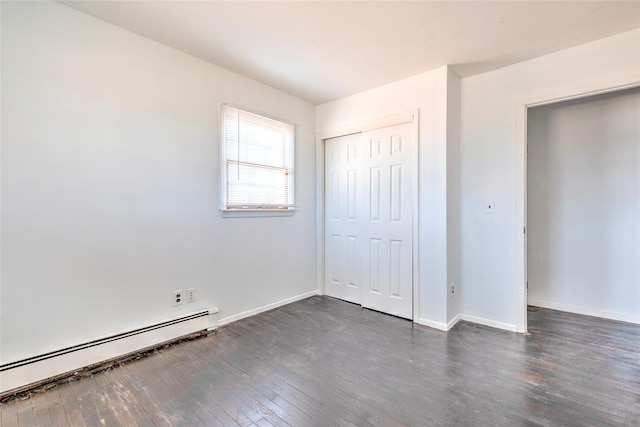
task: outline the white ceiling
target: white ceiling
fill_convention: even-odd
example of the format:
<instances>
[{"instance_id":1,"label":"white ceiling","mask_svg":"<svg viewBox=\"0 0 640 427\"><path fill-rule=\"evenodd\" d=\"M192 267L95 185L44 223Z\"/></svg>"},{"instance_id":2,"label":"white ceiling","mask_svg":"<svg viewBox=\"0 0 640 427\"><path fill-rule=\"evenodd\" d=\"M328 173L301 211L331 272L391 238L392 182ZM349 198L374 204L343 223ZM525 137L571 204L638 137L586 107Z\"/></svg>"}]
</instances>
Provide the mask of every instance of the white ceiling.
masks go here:
<instances>
[{"instance_id":1,"label":"white ceiling","mask_svg":"<svg viewBox=\"0 0 640 427\"><path fill-rule=\"evenodd\" d=\"M64 4L174 48L317 104L322 103L385 84L448 64L462 77L473 75L640 27L640 1L354 1L350 2L336 1L145 1L63 1Z\"/></svg>"}]
</instances>

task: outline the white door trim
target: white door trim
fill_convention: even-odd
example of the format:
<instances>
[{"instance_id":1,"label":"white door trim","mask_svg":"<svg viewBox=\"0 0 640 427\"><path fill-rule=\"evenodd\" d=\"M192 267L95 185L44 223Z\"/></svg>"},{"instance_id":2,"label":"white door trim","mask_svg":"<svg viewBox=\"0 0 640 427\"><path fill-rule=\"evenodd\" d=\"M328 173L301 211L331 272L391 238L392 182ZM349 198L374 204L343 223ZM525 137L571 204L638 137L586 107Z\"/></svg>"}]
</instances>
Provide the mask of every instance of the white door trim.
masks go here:
<instances>
[{"instance_id":1,"label":"white door trim","mask_svg":"<svg viewBox=\"0 0 640 427\"><path fill-rule=\"evenodd\" d=\"M527 237L525 232L527 223L527 196L526 192L527 184L527 116L529 108L619 91L636 87L640 87L640 80L634 79L618 79L546 94L530 98L519 100L517 104L516 147L517 198L516 203L516 252L516 273L518 290L516 294L518 311L516 331L522 333L527 332Z\"/></svg>"},{"instance_id":2,"label":"white door trim","mask_svg":"<svg viewBox=\"0 0 640 427\"><path fill-rule=\"evenodd\" d=\"M316 253L317 289L322 295L326 294L324 288L325 280L324 274L325 264L324 254L325 248L324 238L325 234L324 226L325 222L324 214L325 210L325 190L324 186L325 178L325 140L332 138L405 123L412 123L412 149L415 154L412 160L412 165L414 172L412 177L413 193L412 216L412 233L413 257L412 261L413 289L413 321L419 319L420 312L419 307L419 267L418 263L419 233L419 211L418 207L419 181L419 109L409 111L323 131L317 132L316 155Z\"/></svg>"}]
</instances>

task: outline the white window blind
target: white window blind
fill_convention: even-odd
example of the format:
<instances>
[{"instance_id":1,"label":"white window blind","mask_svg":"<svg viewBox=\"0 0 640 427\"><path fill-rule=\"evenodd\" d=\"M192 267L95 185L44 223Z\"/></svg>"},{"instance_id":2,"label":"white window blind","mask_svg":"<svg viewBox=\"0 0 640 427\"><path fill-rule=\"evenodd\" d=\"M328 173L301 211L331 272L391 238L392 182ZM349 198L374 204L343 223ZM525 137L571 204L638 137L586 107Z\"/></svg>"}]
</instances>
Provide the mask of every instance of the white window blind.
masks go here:
<instances>
[{"instance_id":1,"label":"white window blind","mask_svg":"<svg viewBox=\"0 0 640 427\"><path fill-rule=\"evenodd\" d=\"M224 104L222 110L223 175L224 209L229 210L290 210L294 208L294 126L290 124Z\"/></svg>"}]
</instances>

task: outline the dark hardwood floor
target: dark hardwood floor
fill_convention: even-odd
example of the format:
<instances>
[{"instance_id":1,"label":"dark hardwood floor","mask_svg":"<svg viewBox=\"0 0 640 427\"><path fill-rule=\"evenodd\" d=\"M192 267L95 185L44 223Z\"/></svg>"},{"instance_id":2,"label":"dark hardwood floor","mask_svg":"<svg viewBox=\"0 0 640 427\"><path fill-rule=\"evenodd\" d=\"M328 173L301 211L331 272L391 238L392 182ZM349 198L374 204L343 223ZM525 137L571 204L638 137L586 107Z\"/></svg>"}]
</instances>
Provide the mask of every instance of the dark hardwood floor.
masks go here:
<instances>
[{"instance_id":1,"label":"dark hardwood floor","mask_svg":"<svg viewBox=\"0 0 640 427\"><path fill-rule=\"evenodd\" d=\"M314 297L228 325L213 335L160 350L143 359L126 363L89 377L59 385L47 391L5 403L0 408L2 426L90 425L123 426L179 425L306 426L635 426L640 425L640 326L531 307L529 311L529 335L520 335L465 322L445 333L330 298Z\"/></svg>"}]
</instances>

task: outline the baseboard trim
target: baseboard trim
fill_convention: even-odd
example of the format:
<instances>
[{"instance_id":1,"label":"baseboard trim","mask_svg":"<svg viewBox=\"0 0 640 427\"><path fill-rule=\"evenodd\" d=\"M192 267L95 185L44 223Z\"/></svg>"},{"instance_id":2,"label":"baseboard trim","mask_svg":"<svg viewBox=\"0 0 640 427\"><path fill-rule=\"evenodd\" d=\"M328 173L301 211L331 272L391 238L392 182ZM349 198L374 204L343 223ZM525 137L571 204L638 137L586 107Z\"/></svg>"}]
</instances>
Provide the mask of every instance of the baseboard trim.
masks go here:
<instances>
[{"instance_id":1,"label":"baseboard trim","mask_svg":"<svg viewBox=\"0 0 640 427\"><path fill-rule=\"evenodd\" d=\"M496 328L506 330L512 332L517 332L517 326L512 324L505 323L493 320L471 315L465 314L460 314L460 320L466 321Z\"/></svg>"},{"instance_id":2,"label":"baseboard trim","mask_svg":"<svg viewBox=\"0 0 640 427\"><path fill-rule=\"evenodd\" d=\"M613 312L586 307L576 306L568 304L559 303L533 298L528 298L528 305L571 313L584 315L624 322L636 324L640 324L640 316L636 316L622 313Z\"/></svg>"},{"instance_id":3,"label":"baseboard trim","mask_svg":"<svg viewBox=\"0 0 640 427\"><path fill-rule=\"evenodd\" d=\"M233 322L265 312L282 306L308 298L312 296L320 295L321 294L319 290L314 290L309 292L308 292L289 298L272 303L253 309L219 319L218 324L220 326L226 325Z\"/></svg>"},{"instance_id":4,"label":"baseboard trim","mask_svg":"<svg viewBox=\"0 0 640 427\"><path fill-rule=\"evenodd\" d=\"M429 327L446 332L447 330L447 326L445 323L433 321L425 318L420 317L414 322L421 325Z\"/></svg>"},{"instance_id":5,"label":"baseboard trim","mask_svg":"<svg viewBox=\"0 0 640 427\"><path fill-rule=\"evenodd\" d=\"M457 314L456 316L447 323L447 331L453 328L461 319L461 314Z\"/></svg>"},{"instance_id":6,"label":"baseboard trim","mask_svg":"<svg viewBox=\"0 0 640 427\"><path fill-rule=\"evenodd\" d=\"M413 321L418 324L436 329L447 332L455 326L461 318L460 313L452 319L447 323L439 322L424 318L421 317Z\"/></svg>"}]
</instances>

